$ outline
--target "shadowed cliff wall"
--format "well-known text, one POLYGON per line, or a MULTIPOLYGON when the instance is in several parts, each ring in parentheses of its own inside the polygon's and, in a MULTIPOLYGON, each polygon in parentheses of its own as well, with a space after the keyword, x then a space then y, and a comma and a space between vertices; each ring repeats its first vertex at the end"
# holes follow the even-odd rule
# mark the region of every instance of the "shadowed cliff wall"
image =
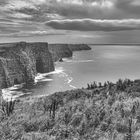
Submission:
POLYGON ((87 50, 91 50, 91 48, 86 44, 68 44, 68 46, 72 51, 76 51, 87 50))
POLYGON ((28 84, 34 82, 34 79, 37 73, 46 73, 54 70, 53 59, 52 61, 52 56, 48 49, 48 44, 46 43, 33 43, 19 42, 21 43, 1 44, 0 47, 0 87, 3 88, 9 87, 14 85, 15 84, 22 83, 24 82, 28 84))
POLYGON ((54 61, 56 61, 60 59, 60 58, 71 57, 72 57, 73 53, 72 52, 68 46, 68 44, 49 44, 49 49, 52 55, 54 61))
POLYGON ((73 51, 84 50, 89 50, 91 49, 88 45, 84 44, 49 44, 49 46, 48 47, 48 43, 42 43, 38 42, 32 43, 21 42, 17 43, 10 43, 0 44, 0 87, 3 88, 9 87, 15 85, 13 84, 26 83, 33 83, 35 77, 37 73, 46 73, 54 70, 54 66, 53 62, 65 57, 72 57, 73 53, 73 51))
POLYGON ((60 59, 61 58, 68 57, 72 57, 73 53, 73 51, 89 50, 91 50, 91 48, 86 44, 49 44, 49 49, 53 57, 53 60, 56 61, 60 59))

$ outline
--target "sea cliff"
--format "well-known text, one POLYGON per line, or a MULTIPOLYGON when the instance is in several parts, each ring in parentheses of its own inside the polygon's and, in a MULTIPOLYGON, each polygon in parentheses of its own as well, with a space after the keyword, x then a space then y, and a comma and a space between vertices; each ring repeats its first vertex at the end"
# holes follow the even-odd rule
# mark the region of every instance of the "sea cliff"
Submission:
POLYGON ((54 66, 51 53, 49 52, 48 47, 48 43, 31 43, 21 42, 19 43, 14 43, 4 44, 0 44, 0 86, 1 88, 5 88, 15 85, 13 84, 26 83, 33 83, 34 81, 34 79, 37 73, 44 73, 49 72, 54 70, 54 66))
POLYGON ((56 61, 62 58, 68 57, 72 57, 73 53, 73 51, 89 50, 91 50, 91 48, 86 44, 49 44, 49 49, 53 57, 53 60, 56 61))
POLYGON ((72 57, 73 53, 69 47, 68 48, 68 44, 49 44, 49 49, 52 55, 54 61, 56 61, 62 58, 68 57, 72 57))
POLYGON ((73 51, 85 50, 89 50, 91 49, 88 45, 84 44, 50 44, 42 42, 29 43, 25 42, 19 42, 17 43, 8 43, 0 44, 0 88, 5 88, 10 87, 16 84, 25 83, 28 85, 34 82, 35 77, 37 73, 45 73, 49 72, 54 71, 54 61, 60 60, 63 58, 68 57, 72 57, 73 53, 73 51))
POLYGON ((68 44, 68 46, 72 51, 76 51, 87 50, 91 50, 91 48, 86 44, 68 44))

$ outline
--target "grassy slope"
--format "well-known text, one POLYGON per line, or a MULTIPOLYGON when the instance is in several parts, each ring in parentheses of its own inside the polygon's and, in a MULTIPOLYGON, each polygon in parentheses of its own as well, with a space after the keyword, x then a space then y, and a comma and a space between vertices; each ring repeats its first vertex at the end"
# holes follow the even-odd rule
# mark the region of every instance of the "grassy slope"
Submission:
POLYGON ((120 81, 115 84, 109 83, 104 86, 97 87, 93 87, 88 89, 80 89, 69 91, 56 93, 47 97, 36 98, 34 99, 21 100, 16 102, 14 113, 9 117, 4 116, 4 115, 1 111, 0 116, 0 138, 3 140, 64 140, 68 139, 69 140, 123 140, 131 138, 134 140, 140 139, 140 82, 138 81, 120 82, 120 81))

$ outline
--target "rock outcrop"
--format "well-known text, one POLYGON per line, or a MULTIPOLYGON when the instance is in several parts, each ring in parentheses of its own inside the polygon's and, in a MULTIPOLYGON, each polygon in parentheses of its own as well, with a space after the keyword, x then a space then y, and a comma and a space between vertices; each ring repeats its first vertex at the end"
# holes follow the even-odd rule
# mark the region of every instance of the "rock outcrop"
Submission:
POLYGON ((76 51, 87 50, 91 50, 91 48, 86 44, 69 44, 68 46, 72 51, 76 51))
POLYGON ((73 51, 89 50, 91 50, 91 48, 86 44, 49 44, 49 49, 53 57, 53 60, 56 61, 57 61, 63 58, 68 57, 72 57, 73 53, 73 51))
POLYGON ((52 56, 48 49, 48 43, 32 43, 20 42, 20 43, 0 44, 0 86, 1 88, 5 88, 15 85, 13 84, 26 83, 33 83, 34 81, 34 79, 37 73, 46 73, 54 70, 53 59, 52 61, 52 56))
POLYGON ((68 47, 70 45, 66 44, 49 44, 49 49, 52 55, 54 61, 60 60, 62 58, 68 57, 72 57, 73 54, 71 49, 68 47))
POLYGON ((32 43, 20 42, 18 43, 8 43, 0 44, 0 88, 6 88, 14 85, 15 84, 26 83, 27 85, 34 82, 34 79, 37 73, 46 73, 54 70, 54 66, 53 61, 57 61, 62 59, 63 58, 68 57, 72 57, 74 51, 84 50, 88 50, 92 49, 87 45, 83 44, 51 44, 38 42, 32 43))

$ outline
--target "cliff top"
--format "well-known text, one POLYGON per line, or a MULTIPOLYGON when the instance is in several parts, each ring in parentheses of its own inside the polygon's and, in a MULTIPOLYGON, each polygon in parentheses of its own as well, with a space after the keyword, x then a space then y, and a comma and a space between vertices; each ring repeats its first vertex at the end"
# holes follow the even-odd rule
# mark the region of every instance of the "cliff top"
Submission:
POLYGON ((20 41, 22 42, 18 42, 6 43, 0 43, 0 48, 4 48, 2 47, 7 48, 14 47, 18 44, 24 45, 25 44, 49 44, 46 42, 28 42, 20 41))

